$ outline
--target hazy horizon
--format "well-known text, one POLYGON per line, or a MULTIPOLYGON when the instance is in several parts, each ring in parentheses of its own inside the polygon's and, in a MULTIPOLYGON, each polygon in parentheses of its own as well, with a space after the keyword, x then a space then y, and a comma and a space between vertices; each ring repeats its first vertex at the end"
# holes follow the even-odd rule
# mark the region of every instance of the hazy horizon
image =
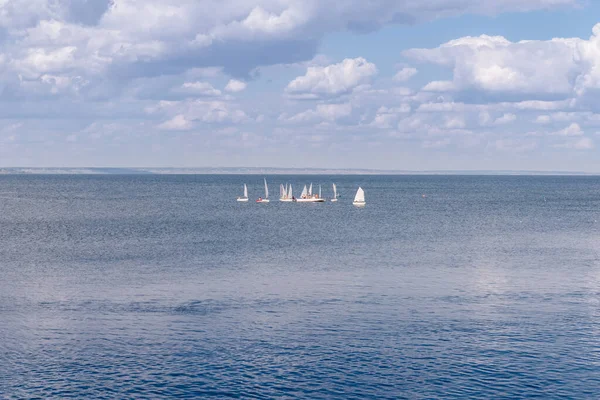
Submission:
POLYGON ((209 174, 258 175, 262 174, 287 175, 419 175, 550 175, 596 176, 600 174, 596 172, 551 170, 547 171, 525 170, 395 170, 373 169, 315 168, 289 168, 267 167, 0 167, 0 174, 47 173, 80 174, 90 173, 99 174, 126 174, 130 173, 163 174, 209 174))

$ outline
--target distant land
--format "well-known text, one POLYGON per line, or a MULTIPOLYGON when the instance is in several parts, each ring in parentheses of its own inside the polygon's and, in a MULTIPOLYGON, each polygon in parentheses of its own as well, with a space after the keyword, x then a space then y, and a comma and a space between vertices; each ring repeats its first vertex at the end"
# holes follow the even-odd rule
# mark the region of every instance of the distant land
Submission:
POLYGON ((559 171, 481 170, 434 170, 422 171, 400 170, 354 169, 303 168, 246 167, 209 167, 187 168, 103 168, 93 167, 87 168, 83 167, 77 168, 42 168, 11 167, 9 168, 0 168, 0 175, 38 174, 59 175, 84 175, 88 174, 101 175, 152 174, 156 175, 179 174, 230 174, 253 175, 580 175, 585 176, 600 175, 595 173, 571 171, 559 171))

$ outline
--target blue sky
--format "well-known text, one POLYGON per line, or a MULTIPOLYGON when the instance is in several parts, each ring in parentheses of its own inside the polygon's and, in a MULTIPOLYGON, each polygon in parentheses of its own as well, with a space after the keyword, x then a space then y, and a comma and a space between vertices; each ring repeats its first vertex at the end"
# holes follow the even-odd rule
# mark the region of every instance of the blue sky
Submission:
POLYGON ((600 3, 582 0, 498 0, 490 3, 477 0, 387 0, 334 2, 327 0, 176 0, 6 0, 0 3, 0 166, 55 167, 176 167, 243 166, 348 168, 371 168, 417 170, 551 170, 600 172, 600 24, 600 3))

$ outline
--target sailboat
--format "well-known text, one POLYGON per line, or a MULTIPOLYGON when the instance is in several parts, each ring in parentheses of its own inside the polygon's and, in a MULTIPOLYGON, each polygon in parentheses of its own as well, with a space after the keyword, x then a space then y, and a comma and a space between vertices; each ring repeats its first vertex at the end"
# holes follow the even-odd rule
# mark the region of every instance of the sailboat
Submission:
POLYGON ((270 201, 268 197, 269 197, 268 187, 267 182, 265 177, 264 179, 265 192, 265 196, 264 198, 260 198, 255 201, 258 203, 269 203, 270 201))
POLYGON ((248 193, 246 184, 244 184, 244 193, 243 197, 238 197, 237 200, 239 202, 248 202, 248 193))
POLYGON ((333 183, 333 190, 334 196, 331 200, 331 202, 336 202, 338 201, 337 190, 335 183, 333 183))
POLYGON ((356 195, 353 202, 353 205, 358 206, 363 206, 366 204, 365 200, 364 191, 360 186, 357 191, 356 195))
POLYGON ((279 200, 282 202, 292 202, 293 200, 292 190, 292 186, 291 184, 287 185, 286 183, 286 186, 280 185, 281 194, 279 200))
POLYGON ((319 195, 313 195, 312 192, 312 182, 307 190, 306 184, 305 186, 300 197, 295 200, 298 202, 325 202, 325 201, 321 196, 321 190, 319 186, 319 195))

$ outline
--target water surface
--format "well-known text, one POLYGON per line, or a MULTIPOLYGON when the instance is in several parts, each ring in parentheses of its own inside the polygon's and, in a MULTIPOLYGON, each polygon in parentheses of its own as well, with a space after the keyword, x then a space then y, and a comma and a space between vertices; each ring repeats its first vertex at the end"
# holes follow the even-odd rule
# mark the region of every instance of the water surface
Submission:
POLYGON ((597 398, 600 387, 600 177, 355 176, 267 176, 273 195, 280 183, 291 182, 297 194, 305 183, 322 184, 324 196, 331 196, 331 182, 335 182, 342 197, 338 203, 314 204, 278 203, 263 204, 235 202, 247 182, 252 200, 262 194, 262 176, 1 176, 0 187, 0 397, 5 398, 391 398, 597 398), (365 188, 367 207, 357 209, 350 204, 358 186, 365 188))

